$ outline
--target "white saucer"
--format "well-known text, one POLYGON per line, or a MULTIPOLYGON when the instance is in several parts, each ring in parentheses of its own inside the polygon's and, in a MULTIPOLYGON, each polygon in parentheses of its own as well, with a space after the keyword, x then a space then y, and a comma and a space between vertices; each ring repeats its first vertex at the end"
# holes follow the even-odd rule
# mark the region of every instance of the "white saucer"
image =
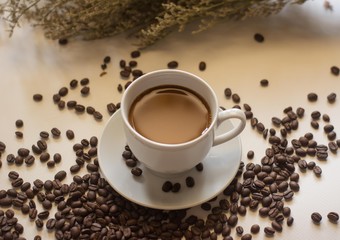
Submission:
MULTIPOLYGON (((98 159, 101 171, 108 182, 117 192, 127 199, 142 206, 158 209, 171 210, 189 208, 198 205, 211 199, 223 191, 233 179, 238 169, 241 159, 241 142, 239 137, 234 138, 226 143, 213 147, 208 155, 203 162, 203 171, 199 172, 195 168, 180 176, 176 176, 169 179, 156 175, 146 168, 141 164, 138 166, 143 170, 143 174, 139 177, 133 176, 122 158, 122 153, 126 144, 122 121, 121 112, 117 111, 109 120, 106 125, 103 132, 99 143, 98 154, 98 159), (162 191, 162 185, 167 179, 174 183, 177 182, 181 183, 181 188, 179 192, 175 193, 162 191), (193 176, 196 185, 192 188, 188 188, 185 183, 186 176, 193 176)), ((217 134, 233 127, 231 121, 225 121, 218 129, 217 134)))

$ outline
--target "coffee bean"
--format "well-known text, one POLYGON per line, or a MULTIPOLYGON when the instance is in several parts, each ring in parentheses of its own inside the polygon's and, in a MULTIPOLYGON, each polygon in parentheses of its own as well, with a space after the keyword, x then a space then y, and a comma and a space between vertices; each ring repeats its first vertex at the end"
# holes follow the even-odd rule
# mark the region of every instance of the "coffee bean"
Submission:
POLYGON ((202 71, 206 70, 206 62, 202 61, 199 63, 199 70, 202 71))
POLYGON ((108 104, 107 105, 107 109, 110 114, 111 114, 115 113, 117 109, 115 105, 116 104, 110 103, 108 104))
POLYGON ((319 128, 319 123, 317 121, 313 120, 312 122, 311 120, 311 124, 312 128, 317 129, 319 128))
POLYGON ((332 92, 333 93, 330 93, 327 97, 328 102, 330 103, 334 103, 336 99, 336 93, 332 92))
POLYGON ((336 76, 338 76, 340 72, 340 71, 339 67, 335 66, 332 66, 330 69, 332 74, 336 76))
POLYGON ((66 96, 68 93, 68 88, 67 87, 63 87, 59 89, 58 94, 62 97, 66 96))
POLYGON ((242 226, 237 226, 236 229, 236 233, 241 236, 243 234, 244 230, 242 226))
POLYGON ((311 215, 311 218, 313 222, 317 224, 321 222, 322 218, 321 214, 317 212, 313 212, 311 215))
POLYGON ((47 219, 49 215, 49 211, 45 210, 41 212, 37 215, 38 218, 42 220, 47 219))
POLYGON ((11 182, 12 187, 16 187, 14 188, 19 187, 23 184, 23 179, 22 178, 18 178, 14 180, 11 182))
POLYGON ((228 222, 228 225, 232 227, 235 227, 238 221, 238 218, 236 214, 234 214, 230 215, 230 216, 227 222, 228 222))
POLYGON ((55 127, 51 129, 51 132, 54 137, 59 137, 61 133, 59 129, 55 127))
POLYGON ((169 69, 173 69, 178 67, 178 62, 174 60, 172 61, 170 61, 167 65, 167 66, 169 69))
POLYGON ((67 130, 66 133, 66 137, 70 140, 74 139, 75 135, 73 131, 71 130, 67 130))
POLYGON ((78 113, 82 113, 85 112, 85 106, 81 104, 77 104, 75 107, 75 111, 78 113))
POLYGON ((132 51, 130 55, 132 58, 136 58, 140 57, 141 53, 141 52, 137 50, 133 50, 135 51, 132 51))
POLYGON ((317 101, 318 97, 318 95, 317 94, 312 92, 313 93, 309 93, 307 96, 307 98, 310 102, 314 102, 317 101))
POLYGON ((290 226, 293 224, 294 220, 294 218, 290 216, 287 218, 287 225, 290 226))
POLYGON ((257 224, 253 224, 251 227, 250 232, 251 230, 251 233, 255 234, 259 233, 260 229, 260 226, 257 224))
POLYGON ((199 172, 203 171, 204 167, 203 163, 198 163, 195 167, 198 172, 199 170, 199 172))
POLYGON ((275 230, 271 227, 265 227, 264 229, 264 233, 268 236, 273 236, 275 234, 275 230))
POLYGON ((322 117, 323 121, 328 122, 330 121, 330 116, 327 114, 323 114, 322 117))
POLYGON ((8 173, 8 177, 12 180, 14 180, 18 178, 19 177, 19 173, 15 171, 11 171, 8 173))
POLYGON ((92 115, 96 110, 94 110, 96 109, 91 106, 87 106, 86 109, 86 111, 87 113, 92 115))
POLYGON ((61 170, 55 174, 54 179, 61 181, 65 179, 67 175, 67 173, 63 170, 61 170))
POLYGON ((259 33, 255 33, 254 35, 254 39, 255 41, 260 43, 264 42, 264 36, 263 35, 259 33))
POLYGON ((336 132, 334 131, 332 131, 328 133, 327 136, 328 140, 332 141, 336 139, 336 132))
POLYGON ((0 152, 4 152, 6 148, 5 142, 4 144, 1 140, 0 142, 0 152))
POLYGON ((69 84, 70 86, 70 88, 76 88, 78 85, 78 80, 74 79, 72 79, 69 84))
MULTIPOLYGON (((38 140, 37 143, 38 148, 42 151, 48 150, 47 149, 47 142, 45 140, 41 139, 42 140, 38 140)), ((33 145, 32 148, 33 150, 33 145)), ((42 152, 38 153, 39 154, 42 152)), ((37 152, 39 152, 38 150, 37 152)))
POLYGON ((23 157, 27 157, 29 155, 30 151, 29 149, 25 148, 19 148, 17 152, 19 156, 23 157))
POLYGON ((165 181, 162 186, 162 191, 167 192, 171 191, 172 190, 173 184, 169 181, 165 181))
POLYGON ((233 93, 235 94, 232 94, 231 99, 232 97, 233 102, 238 103, 240 102, 240 97, 237 93, 233 93))
POLYGON ((90 87, 86 86, 85 86, 81 88, 80 92, 83 96, 87 96, 90 92, 90 87))
POLYGON ((26 192, 31 186, 30 182, 24 182, 21 186, 21 190, 22 192, 26 192))
POLYGON ((186 186, 191 188, 195 185, 195 181, 193 177, 189 176, 187 178, 186 176, 185 183, 186 181, 186 186))
POLYGON ((60 100, 58 103, 58 107, 60 110, 64 109, 66 104, 64 100, 60 100))
POLYGON ((249 159, 253 159, 254 157, 254 151, 250 150, 247 152, 247 158, 249 159))
POLYGON ((92 163, 88 163, 86 167, 89 172, 97 172, 99 168, 98 167, 98 166, 92 163))
POLYGON ((81 168, 80 167, 77 163, 76 165, 72 165, 70 168, 70 172, 72 173, 76 173, 80 171, 81 168))
POLYGON ((329 212, 327 215, 328 218, 330 222, 335 223, 337 223, 339 219, 339 214, 335 212, 329 212))
POLYGON ((142 169, 138 167, 135 167, 131 169, 131 173, 135 176, 141 176, 143 171, 142 170, 142 169))
POLYGON ((37 93, 33 95, 33 100, 37 102, 42 101, 43 97, 43 95, 38 93, 37 93))
POLYGON ((337 146, 336 142, 332 142, 334 141, 330 142, 329 141, 328 146, 331 152, 332 151, 333 153, 337 152, 338 148, 338 144, 337 146))
POLYGON ((42 220, 38 218, 38 219, 35 220, 35 224, 38 229, 43 227, 44 226, 44 222, 42 220))
POLYGON ((46 224, 46 228, 50 230, 54 229, 56 223, 56 219, 52 218, 51 218, 47 220, 46 224))
POLYGON ((48 168, 52 168, 55 167, 56 162, 52 160, 49 160, 49 162, 48 160, 46 164, 48 168))
POLYGON ((66 106, 71 109, 74 109, 77 104, 77 101, 73 100, 69 100, 68 102, 67 100, 66 106))
POLYGON ((38 212, 36 208, 31 208, 29 211, 28 216, 29 214, 29 218, 33 220, 34 219, 37 217, 38 212))
POLYGON ((103 117, 101 113, 97 111, 96 110, 93 114, 94 118, 97 120, 101 120, 103 117))
POLYGON ((263 79, 260 81, 260 85, 263 87, 267 87, 269 85, 269 81, 267 79, 263 79))
POLYGON ((230 98, 232 95, 232 90, 229 88, 225 88, 224 93, 224 94, 226 98, 230 98))
POLYGON ((276 231, 281 232, 282 230, 282 225, 276 221, 272 221, 271 226, 272 224, 272 228, 276 231))

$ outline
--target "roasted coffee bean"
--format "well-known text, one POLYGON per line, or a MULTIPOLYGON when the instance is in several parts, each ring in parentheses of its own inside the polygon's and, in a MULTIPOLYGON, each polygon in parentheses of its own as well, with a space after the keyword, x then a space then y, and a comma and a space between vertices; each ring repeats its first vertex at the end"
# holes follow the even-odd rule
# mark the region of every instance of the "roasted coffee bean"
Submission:
POLYGON ((332 131, 328 133, 327 136, 328 140, 332 141, 336 139, 336 132, 332 131))
POLYGON ((249 159, 253 159, 254 157, 254 151, 250 150, 247 152, 247 158, 249 159))
POLYGON ((199 63, 199 70, 202 71, 206 70, 206 62, 202 61, 199 63))
POLYGON ((255 41, 261 43, 265 41, 263 40, 265 40, 263 35, 259 33, 255 33, 254 35, 254 39, 255 41))
POLYGON ((81 88, 80 92, 83 96, 87 96, 90 92, 90 87, 86 86, 85 86, 81 88))
POLYGON ((138 167, 135 167, 131 169, 131 173, 135 176, 141 176, 143 171, 142 170, 142 169, 138 167))
POLYGON ((162 186, 162 191, 167 192, 171 191, 172 190, 173 184, 169 181, 165 181, 162 186))
POLYGON ((313 212, 311 215, 311 218, 313 222, 317 224, 321 222, 322 218, 321 214, 317 212, 313 212))
POLYGON ((81 168, 80 167, 78 164, 74 164, 76 165, 72 165, 70 168, 70 172, 72 173, 76 173, 79 172, 81 168))
POLYGON ((59 137, 61 133, 59 129, 55 127, 51 129, 51 132, 54 137, 59 137))
POLYGON ((330 121, 330 118, 328 114, 323 114, 322 117, 323 121, 328 122, 330 121))
POLYGON ((322 151, 318 151, 317 150, 316 155, 319 160, 326 160, 328 157, 328 152, 326 151, 320 150, 322 151))
POLYGON ((85 112, 85 106, 81 104, 77 104, 75 107, 75 111, 78 113, 82 113, 85 112))
POLYGON ((36 208, 31 208, 29 211, 28 216, 29 214, 29 218, 33 220, 34 219, 37 217, 38 212, 36 208))
POLYGON ((111 114, 115 113, 117 109, 114 103, 111 103, 107 104, 107 109, 110 114, 111 114))
POLYGON ((63 170, 61 170, 55 174, 54 179, 61 181, 65 179, 67 175, 67 173, 63 170))
POLYGON ((267 87, 269 85, 269 81, 267 79, 263 79, 260 81, 260 85, 263 87, 267 87))
POLYGON ((317 120, 321 117, 321 113, 318 111, 313 111, 311 114, 312 119, 317 120))
POLYGON ((37 93, 33 95, 33 100, 37 102, 38 102, 42 101, 43 97, 43 95, 41 94, 37 93))
POLYGON ((186 181, 186 186, 190 188, 193 187, 194 187, 195 183, 195 181, 193 177, 189 176, 187 178, 186 176, 185 183, 186 181))
POLYGON ((8 177, 12 180, 14 180, 18 178, 19 177, 19 173, 15 171, 11 171, 8 173, 8 177))
POLYGON ((174 183, 172 188, 171 191, 175 193, 180 191, 181 187, 181 184, 179 183, 174 183))
POLYGON ((168 62, 167 66, 169 69, 173 69, 178 67, 178 65, 179 65, 177 61, 173 60, 173 61, 168 62))
POLYGON ((48 218, 49 214, 49 211, 45 210, 37 214, 37 216, 38 218, 43 220, 48 218))
POLYGON ((304 108, 299 107, 296 109, 296 113, 299 118, 302 118, 304 116, 305 110, 304 108))
POLYGON ((52 218, 51 218, 47 220, 46 224, 46 228, 50 230, 54 229, 54 228, 56 224, 56 219, 52 218))
POLYGON ((135 51, 132 51, 130 55, 132 58, 136 58, 140 57, 141 53, 141 52, 137 50, 133 50, 135 51))
POLYGON ((76 88, 78 85, 78 80, 74 79, 72 79, 69 84, 70 86, 70 88, 76 88))
POLYGON ((307 96, 307 98, 310 102, 314 102, 317 101, 318 97, 318 95, 317 94, 312 92, 313 93, 309 93, 307 96))
POLYGON ((67 100, 66 106, 71 109, 74 109, 77 104, 77 101, 73 100, 69 100, 68 102, 67 100))
POLYGON ((22 192, 26 192, 31 186, 31 183, 29 182, 24 182, 21 186, 21 190, 22 192))
POLYGON ((70 140, 74 139, 75 135, 73 131, 71 130, 67 130, 66 133, 66 137, 70 140))
POLYGON ((22 119, 19 119, 15 121, 15 125, 18 129, 19 128, 23 127, 24 123, 22 119))
POLYGON ((19 131, 15 131, 15 134, 17 138, 23 138, 24 135, 23 132, 19 131))
POLYGON ((230 98, 232 95, 232 90, 229 88, 225 88, 224 93, 225 97, 230 98))
MULTIPOLYGON (((42 151, 48 150, 47 149, 47 142, 45 140, 41 139, 42 140, 38 140, 37 143, 37 147, 42 151)), ((33 145, 32 148, 33 150, 33 145)))
POLYGON ((231 97, 234 103, 239 103, 241 99, 240 100, 240 96, 236 93, 234 93, 234 95, 233 93, 231 97))
POLYGON ((62 97, 66 96, 68 93, 68 88, 67 87, 63 87, 59 89, 58 94, 62 97))
POLYGON ((259 233, 260 229, 260 226, 257 224, 253 224, 251 227, 250 232, 251 230, 251 233, 255 234, 259 233))
POLYGON ((55 94, 54 93, 53 98, 54 103, 59 103, 61 100, 61 96, 59 94, 55 94))
POLYGON ((84 78, 80 80, 80 84, 83 86, 88 85, 90 81, 89 78, 85 78, 87 77, 84 78))
POLYGON ((40 156, 39 158, 41 162, 47 162, 50 158, 50 154, 47 152, 43 152, 40 156))
POLYGON ((332 92, 333 93, 330 93, 327 97, 328 102, 330 103, 334 103, 336 99, 336 93, 332 92))
POLYGON ((336 76, 338 76, 340 72, 340 71, 339 67, 335 66, 332 66, 330 69, 332 74, 336 76))
POLYGON ((336 142, 332 142, 334 141, 328 143, 328 149, 329 147, 330 151, 334 152, 337 152, 338 148, 338 144, 337 146, 336 142))
POLYGON ((28 156, 30 152, 30 150, 26 148, 19 148, 17 152, 19 156, 23 157, 23 158, 28 156))
POLYGON ((272 221, 271 226, 272 224, 272 228, 276 231, 281 232, 282 230, 282 225, 276 221, 272 221))
POLYGON ((275 230, 271 227, 265 227, 264 229, 264 233, 268 236, 273 236, 275 234, 275 230))
POLYGON ((231 214, 228 220, 228 225, 232 227, 235 227, 238 221, 238 218, 236 214, 232 214, 232 216, 231 214))
POLYGON ((64 109, 66 104, 64 100, 60 100, 58 103, 58 107, 60 110, 64 109))
POLYGON ((244 231, 243 227, 241 226, 237 226, 236 228, 236 232, 238 235, 242 235, 244 231))
POLYGON ((35 224, 38 229, 43 227, 44 225, 44 224, 43 220, 42 220, 38 218, 38 219, 35 220, 35 224))
POLYGON ((97 172, 99 168, 98 167, 98 166, 92 163, 88 163, 86 166, 87 170, 90 172, 97 172))
POLYGON ((319 128, 319 123, 317 121, 313 120, 312 122, 311 120, 311 124, 312 128, 317 129, 319 128))
POLYGON ((16 187, 14 188, 19 187, 23 184, 23 179, 22 178, 18 178, 14 180, 11 182, 12 187, 16 187))
POLYGON ((94 118, 97 120, 101 120, 103 117, 103 116, 100 112, 96 111, 93 113, 94 118))
POLYGON ((294 220, 294 218, 290 216, 287 218, 287 225, 290 226, 293 224, 294 220))
POLYGON ((337 223, 339 219, 339 214, 335 212, 329 212, 327 215, 328 218, 330 222, 335 223, 337 223))

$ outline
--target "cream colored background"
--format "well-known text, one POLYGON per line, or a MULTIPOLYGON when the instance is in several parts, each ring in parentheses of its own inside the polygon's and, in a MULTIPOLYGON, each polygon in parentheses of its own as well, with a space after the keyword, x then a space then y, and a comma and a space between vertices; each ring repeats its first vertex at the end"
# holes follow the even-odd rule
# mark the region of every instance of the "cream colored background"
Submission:
MULTIPOLYGON (((315 110, 329 114, 340 139, 340 120, 339 99, 333 104, 327 103, 326 96, 333 91, 340 96, 340 78, 330 74, 330 66, 335 65, 340 66, 340 1, 330 1, 334 8, 333 11, 324 10, 322 0, 311 0, 301 6, 291 6, 277 16, 263 19, 250 19, 245 21, 224 23, 197 35, 190 35, 191 25, 182 33, 175 33, 142 52, 141 57, 137 59, 139 68, 146 72, 157 69, 165 68, 168 61, 177 60, 181 69, 193 72, 207 80, 216 91, 222 106, 231 107, 235 104, 225 99, 223 91, 227 86, 241 96, 241 104, 246 103, 250 104, 256 117, 268 127, 271 127, 271 116, 283 117, 282 109, 290 105, 295 109, 300 106, 306 108, 306 115, 300 123, 299 130, 291 136, 298 137, 307 132, 311 131, 319 143, 328 143, 322 129, 316 132, 310 128, 310 113, 315 110), (253 40, 254 32, 261 32, 265 37, 265 43, 259 44, 253 40), (315 103, 309 103, 306 96, 310 92, 316 92, 320 99, 315 103), (203 72, 198 71, 198 63, 202 60, 207 61, 207 69, 203 72), (259 81, 265 78, 269 80, 268 88, 260 87, 259 81)), ((4 25, 1 25, 0 38, 0 107, 1 111, 0 124, 0 140, 7 144, 6 152, 2 157, 3 165, 0 171, 0 189, 6 189, 10 187, 7 175, 10 170, 18 170, 25 181, 33 182, 38 177, 44 180, 51 179, 57 170, 68 169, 74 162, 75 157, 72 148, 74 143, 94 135, 99 137, 104 126, 109 117, 106 111, 106 104, 110 102, 119 103, 121 95, 116 90, 117 83, 126 83, 120 79, 118 63, 122 59, 130 60, 129 53, 135 49, 131 41, 122 36, 89 42, 71 41, 67 46, 61 46, 55 41, 47 40, 40 31, 25 25, 16 31, 13 37, 9 39, 4 25), (32 167, 16 167, 7 165, 5 157, 8 153, 15 153, 20 146, 30 148, 39 138, 39 131, 44 130, 48 131, 53 127, 57 127, 64 133, 68 129, 74 129, 77 138, 73 141, 67 140, 64 134, 58 141, 51 139, 48 144, 49 153, 61 152, 63 158, 62 164, 51 170, 37 160, 32 167), (79 89, 71 92, 65 99, 75 99, 87 106, 91 105, 104 114, 104 121, 98 122, 87 114, 77 114, 68 110, 59 111, 52 101, 52 95, 74 78, 79 80, 84 77, 89 77, 91 92, 87 98, 80 97, 79 89), (18 141, 14 134, 16 130, 15 123, 17 119, 24 119, 24 138, 18 141), (99 77, 101 72, 100 65, 107 54, 113 58, 105 76, 99 77), (33 93, 42 93, 45 99, 41 102, 37 103, 32 100, 33 93)), ((284 232, 275 234, 275 239, 340 239, 340 226, 329 222, 326 216, 328 212, 333 211, 340 213, 340 160, 338 155, 330 154, 329 159, 323 163, 316 160, 323 170, 322 178, 316 178, 312 172, 301 173, 300 183, 301 189, 287 205, 291 207, 295 222, 291 228, 284 226, 284 232), (310 214, 315 211, 321 212, 323 219, 319 227, 311 222, 310 214)), ((258 133, 252 130, 249 123, 242 135, 243 161, 249 163, 245 156, 250 149, 255 151, 254 163, 260 161, 268 144, 258 133)), ((248 210, 247 216, 240 219, 239 224, 248 232, 252 223, 257 222, 263 227, 261 233, 253 236, 253 239, 266 239, 263 233, 263 228, 271 223, 248 210)), ((24 235, 30 240, 37 233, 48 239, 53 238, 46 230, 37 231, 33 222, 28 221, 28 217, 20 218, 20 222, 26 226, 24 235)), ((196 214, 202 214, 198 208, 191 209, 196 214)), ((233 230, 234 239, 239 239, 233 230)), ((70 173, 66 182, 71 180, 70 173)), ((321 128, 324 122, 320 121, 321 128)))

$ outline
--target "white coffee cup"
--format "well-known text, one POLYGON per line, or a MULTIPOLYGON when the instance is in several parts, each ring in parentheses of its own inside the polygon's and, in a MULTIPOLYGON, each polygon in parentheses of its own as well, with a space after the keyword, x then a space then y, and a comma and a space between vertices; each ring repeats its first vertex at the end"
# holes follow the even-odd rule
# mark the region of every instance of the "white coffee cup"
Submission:
POLYGON ((246 120, 244 112, 238 109, 221 110, 218 104, 216 95, 211 87, 201 78, 185 71, 165 69, 151 72, 143 75, 131 83, 124 93, 121 102, 121 111, 126 139, 127 143, 136 157, 143 164, 148 168, 159 174, 176 174, 184 172, 191 169, 204 160, 212 147, 224 143, 240 134, 243 130, 246 124, 246 120), (168 144, 156 142, 145 137, 136 131, 131 125, 129 121, 129 114, 130 108, 137 96, 149 89, 163 85, 178 85, 190 89, 203 97, 210 108, 211 112, 211 123, 204 133, 191 141, 175 144, 168 144), (215 136, 215 131, 222 122, 234 118, 240 120, 237 126, 221 135, 215 136))

